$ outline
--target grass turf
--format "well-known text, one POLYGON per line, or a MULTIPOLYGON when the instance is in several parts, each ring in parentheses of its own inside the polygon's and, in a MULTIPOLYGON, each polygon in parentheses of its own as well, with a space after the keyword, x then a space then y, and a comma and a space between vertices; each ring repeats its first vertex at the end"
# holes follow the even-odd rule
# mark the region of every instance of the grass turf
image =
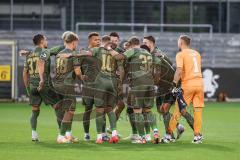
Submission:
MULTIPOLYGON (((183 136, 178 142, 170 144, 163 144, 155 145, 150 143, 145 145, 137 144, 132 144, 128 141, 121 140, 119 144, 110 144, 106 143, 101 145, 95 145, 94 140, 96 135, 95 128, 95 120, 92 120, 91 125, 91 135, 93 140, 89 142, 83 142, 83 131, 82 122, 74 122, 73 129, 73 134, 81 139, 79 144, 66 144, 62 145, 56 144, 57 126, 54 112, 50 107, 44 106, 41 107, 41 112, 39 117, 38 130, 41 142, 39 143, 35 143, 31 142, 31 134, 29 122, 29 118, 31 113, 31 109, 26 103, 0 103, 0 160, 23 160, 43 160, 87 159, 91 160, 100 159, 108 160, 123 159, 139 160, 144 159, 169 159, 167 160, 176 159, 193 160, 200 159, 214 159, 219 160, 224 159, 235 160, 240 159, 240 108, 239 103, 207 103, 204 112, 203 132, 205 139, 203 144, 197 145, 191 144, 193 136, 191 130, 183 119, 180 122, 186 126, 186 131, 183 136)), ((126 119, 125 113, 124 111, 118 125, 118 130, 125 138, 131 132, 129 123, 126 119)), ((161 135, 163 135, 163 123, 159 117, 158 120, 158 126, 160 126, 161 135)), ((78 104, 77 112, 80 113, 84 108, 78 104)))

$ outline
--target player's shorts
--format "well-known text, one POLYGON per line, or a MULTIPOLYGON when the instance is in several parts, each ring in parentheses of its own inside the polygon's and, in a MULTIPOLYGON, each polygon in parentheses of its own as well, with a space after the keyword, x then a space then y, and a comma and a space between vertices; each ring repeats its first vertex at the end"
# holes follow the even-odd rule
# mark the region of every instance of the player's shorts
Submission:
POLYGON ((164 94, 166 95, 161 95, 156 97, 156 105, 157 107, 163 105, 161 104, 167 103, 171 105, 173 105, 175 103, 176 99, 173 95, 173 94, 169 92, 170 93, 164 94))
POLYGON ((60 107, 64 110, 66 110, 75 111, 76 107, 76 101, 74 85, 65 85, 62 83, 55 83, 54 86, 55 91, 59 94, 60 94, 62 99, 59 102, 60 107))
POLYGON ((109 107, 109 106, 113 107, 116 105, 117 97, 117 82, 116 77, 110 75, 106 75, 102 73, 99 73, 95 80, 96 84, 95 89, 96 89, 94 93, 94 102, 96 107, 109 107))
POLYGON ((38 86, 34 85, 30 85, 30 95, 29 104, 32 106, 40 106, 42 102, 42 101, 47 105, 54 105, 58 103, 62 98, 61 95, 57 94, 53 88, 52 86, 44 86, 44 87, 40 92, 37 90, 38 86))
POLYGON ((83 85, 82 88, 82 103, 87 109, 88 110, 92 109, 94 104, 94 95, 95 89, 94 87, 96 86, 92 85, 83 85))
POLYGON ((132 103, 133 103, 133 108, 152 108, 154 104, 154 100, 155 92, 154 86, 136 86, 132 87, 131 91, 135 99, 132 103))
POLYGON ((202 86, 196 87, 184 87, 186 86, 182 87, 183 91, 183 96, 188 106, 192 103, 193 103, 193 107, 204 107, 204 90, 202 86))

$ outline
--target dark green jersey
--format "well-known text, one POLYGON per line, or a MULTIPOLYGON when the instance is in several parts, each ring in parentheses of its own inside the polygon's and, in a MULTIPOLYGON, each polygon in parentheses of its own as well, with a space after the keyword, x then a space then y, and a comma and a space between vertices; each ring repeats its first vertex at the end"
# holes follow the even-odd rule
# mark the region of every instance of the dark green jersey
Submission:
POLYGON ((97 47, 92 49, 93 56, 97 58, 100 62, 100 72, 106 75, 112 75, 110 76, 116 75, 116 71, 118 66, 116 59, 113 58, 109 52, 108 54, 109 50, 108 52, 105 48, 101 47, 97 47))
POLYGON ((144 85, 153 85, 153 75, 152 77, 153 66, 152 68, 153 59, 152 55, 144 49, 140 48, 132 48, 134 49, 130 49, 123 53, 126 57, 126 63, 128 74, 128 76, 133 86, 144 85))
POLYGON ((114 50, 119 53, 121 54, 124 53, 124 50, 118 46, 118 48, 117 46, 114 50))
POLYGON ((51 59, 50 57, 54 55, 56 55, 62 50, 66 47, 63 46, 58 46, 48 49, 43 49, 41 53, 40 54, 39 59, 41 59, 45 61, 45 67, 44 74, 45 80, 50 80, 50 71, 51 63, 51 59))
MULTIPOLYGON (((79 66, 79 63, 77 58, 73 57, 67 58, 63 58, 57 57, 56 60, 56 70, 55 83, 63 83, 67 85, 73 84, 74 79, 75 81, 76 76, 74 70, 74 66, 79 66)), ((77 54, 77 52, 66 48, 60 52, 59 55, 62 54, 77 54)))
POLYGON ((172 65, 172 63, 170 59, 168 59, 170 58, 166 56, 159 48, 155 47, 155 48, 152 53, 152 54, 157 55, 166 61, 171 65, 172 65))
POLYGON ((164 56, 158 55, 159 56, 153 55, 154 63, 154 69, 156 70, 160 70, 160 81, 158 85, 159 88, 158 91, 160 94, 164 94, 167 93, 172 86, 172 82, 174 77, 175 71, 175 70, 171 64, 166 60, 164 56))
POLYGON ((40 79, 38 69, 38 62, 40 55, 43 50, 44 49, 40 48, 37 47, 36 49, 27 56, 25 61, 24 64, 24 69, 25 67, 28 71, 29 73, 29 80, 30 84, 38 86, 39 84, 40 79))
MULTIPOLYGON (((100 63, 99 59, 95 58, 97 57, 89 56, 83 56, 78 59, 79 61, 80 66, 81 64, 81 68, 82 74, 87 76, 87 79, 82 83, 85 84, 91 84, 95 81, 96 77, 100 70, 100 63)), ((90 50, 87 48, 83 50, 88 51, 90 50)))
POLYGON ((45 49, 37 47, 37 48, 26 57, 26 61, 24 63, 24 67, 28 69, 29 73, 30 83, 33 85, 38 85, 40 80, 38 69, 38 60, 41 59, 45 60, 45 74, 44 72, 45 80, 45 85, 49 84, 50 78, 50 68, 51 62, 50 57, 51 55, 55 55, 59 52, 65 47, 62 46, 58 46, 50 49, 45 49))

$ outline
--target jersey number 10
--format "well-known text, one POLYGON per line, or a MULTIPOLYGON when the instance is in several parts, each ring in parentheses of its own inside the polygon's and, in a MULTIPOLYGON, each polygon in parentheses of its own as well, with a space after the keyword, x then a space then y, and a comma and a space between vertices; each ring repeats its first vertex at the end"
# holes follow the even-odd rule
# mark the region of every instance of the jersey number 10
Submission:
POLYGON ((66 63, 64 59, 58 58, 57 61, 56 68, 56 72, 62 74, 66 73, 66 67, 67 69, 66 64, 66 63))
POLYGON ((102 57, 102 65, 101 69, 102 71, 106 71, 110 72, 114 70, 114 67, 112 61, 112 56, 111 55, 103 54, 102 57))

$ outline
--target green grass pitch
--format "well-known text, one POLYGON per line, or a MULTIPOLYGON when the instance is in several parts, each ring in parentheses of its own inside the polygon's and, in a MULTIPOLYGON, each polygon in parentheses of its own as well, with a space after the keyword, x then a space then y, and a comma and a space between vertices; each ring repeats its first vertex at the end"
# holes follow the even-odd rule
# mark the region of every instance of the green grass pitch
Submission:
MULTIPOLYGON (((175 159, 192 160, 201 159, 205 160, 209 159, 222 160, 226 159, 231 160, 240 160, 240 107, 239 103, 206 103, 203 120, 203 132, 205 139, 203 144, 197 145, 191 143, 193 136, 191 130, 183 119, 181 121, 186 127, 186 131, 181 139, 175 143, 154 145, 149 143, 144 145, 138 144, 132 144, 128 141, 121 140, 119 144, 110 144, 106 143, 101 145, 96 145, 94 142, 95 136, 95 121, 93 120, 91 124, 91 135, 93 140, 89 142, 83 142, 83 131, 82 122, 74 122, 73 129, 73 134, 80 139, 80 143, 76 144, 66 144, 62 145, 56 144, 55 140, 57 135, 57 126, 54 112, 50 107, 44 106, 41 107, 41 112, 39 117, 38 130, 41 142, 39 143, 35 143, 31 142, 31 134, 29 122, 29 118, 31 113, 31 109, 26 103, 0 103, 0 160, 67 160, 65 159, 71 160, 75 159, 82 160, 86 159, 91 160, 99 159, 108 160, 114 160, 116 159, 125 160, 129 159, 134 160, 158 159, 177 160, 175 159)), ((118 130, 124 137, 128 136, 130 132, 130 126, 125 117, 125 112, 123 112, 122 117, 118 124, 118 130)), ((158 126, 160 126, 161 135, 163 135, 163 122, 158 118, 158 126)), ((78 104, 77 112, 80 113, 83 107, 78 104)))

